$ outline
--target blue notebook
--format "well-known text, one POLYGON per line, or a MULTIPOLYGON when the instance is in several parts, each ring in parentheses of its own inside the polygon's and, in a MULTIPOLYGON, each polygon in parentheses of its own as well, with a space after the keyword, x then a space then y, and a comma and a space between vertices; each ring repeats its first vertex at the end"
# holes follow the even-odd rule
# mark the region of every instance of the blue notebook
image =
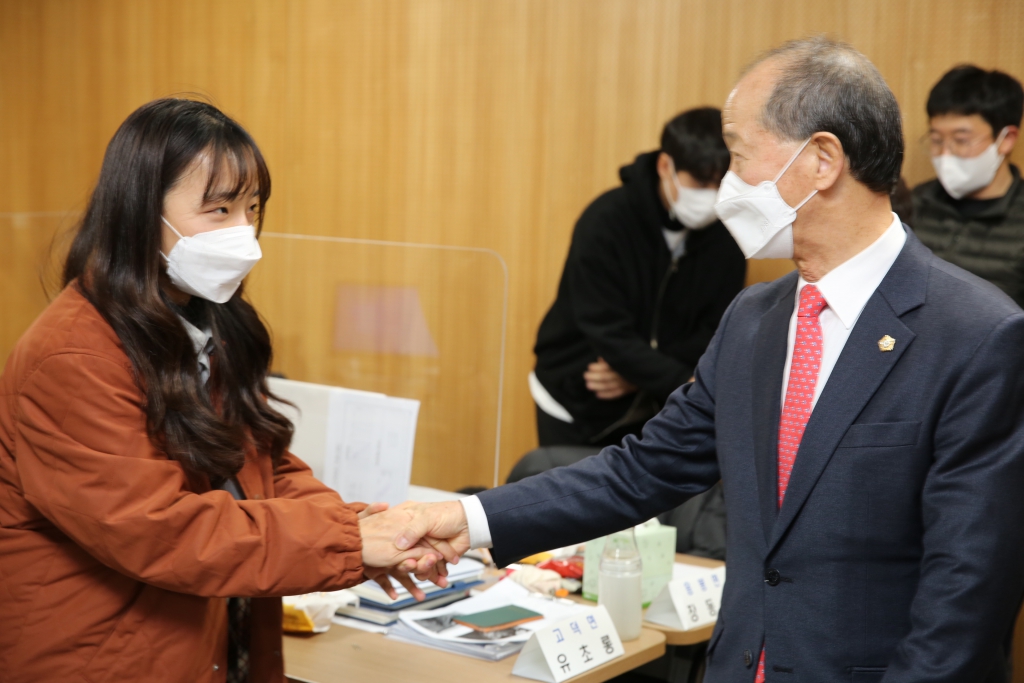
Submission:
MULTIPOLYGON (((380 610, 391 611, 396 611, 420 604, 421 603, 411 596, 406 599, 389 604, 379 602, 367 597, 360 596, 360 604, 380 610)), ((428 593, 426 601, 430 601, 462 591, 463 592, 484 582, 480 580, 470 580, 468 581, 460 581, 452 583, 449 587, 428 593)))

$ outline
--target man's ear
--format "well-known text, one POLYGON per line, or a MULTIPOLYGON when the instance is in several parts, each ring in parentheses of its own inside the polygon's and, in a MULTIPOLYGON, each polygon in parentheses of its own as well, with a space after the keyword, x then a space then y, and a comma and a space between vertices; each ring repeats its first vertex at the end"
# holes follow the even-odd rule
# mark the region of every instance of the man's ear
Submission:
POLYGON ((1014 148, 1014 147, 1019 137, 1020 128, 1016 126, 1008 126, 1005 136, 997 149, 998 153, 1003 156, 1009 156, 1014 148))
POLYGON ((812 136, 810 145, 816 148, 816 156, 817 168, 814 175, 815 187, 818 191, 824 191, 829 189, 837 183, 847 165, 845 154, 841 143, 833 133, 819 132, 812 136))
POLYGON ((670 156, 664 152, 660 152, 658 157, 656 166, 659 177, 663 180, 667 180, 671 178, 673 164, 670 156))

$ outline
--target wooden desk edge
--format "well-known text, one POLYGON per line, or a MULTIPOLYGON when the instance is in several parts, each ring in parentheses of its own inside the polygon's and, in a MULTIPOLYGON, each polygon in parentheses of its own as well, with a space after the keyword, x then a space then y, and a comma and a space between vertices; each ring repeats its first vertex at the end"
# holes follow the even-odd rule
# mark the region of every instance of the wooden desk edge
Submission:
MULTIPOLYGON (((314 636, 285 636, 286 655, 285 660, 286 678, 297 683, 329 683, 344 674, 330 664, 339 664, 337 660, 339 639, 351 638, 376 648, 386 648, 406 652, 414 658, 419 650, 427 658, 451 657, 454 664, 453 669, 481 681, 525 680, 510 673, 519 654, 494 662, 487 662, 452 653, 445 653, 415 645, 386 640, 383 635, 355 631, 335 624, 327 633, 314 636), (289 672, 289 660, 308 658, 310 648, 318 646, 333 650, 332 657, 325 657, 314 663, 303 661, 296 667, 293 661, 289 672)), ((574 683, 596 683, 607 680, 662 657, 666 651, 666 638, 663 632, 644 626, 638 639, 623 643, 625 652, 621 657, 570 679, 574 683)), ((385 681, 399 680, 385 672, 378 671, 378 680, 385 681)))
MULTIPOLYGON (((666 638, 664 632, 649 628, 649 624, 643 626, 639 641, 646 641, 653 635, 656 639, 656 644, 644 646, 636 652, 631 654, 627 652, 623 656, 569 680, 579 683, 586 683, 597 680, 606 681, 664 656, 666 652, 666 638)), ((627 650, 631 644, 637 641, 622 643, 627 650)))
POLYGON ((709 641, 712 635, 715 624, 710 624, 703 627, 686 631, 681 631, 668 626, 664 626, 647 621, 643 622, 644 627, 659 631, 665 634, 666 638, 666 644, 675 646, 694 645, 709 641))

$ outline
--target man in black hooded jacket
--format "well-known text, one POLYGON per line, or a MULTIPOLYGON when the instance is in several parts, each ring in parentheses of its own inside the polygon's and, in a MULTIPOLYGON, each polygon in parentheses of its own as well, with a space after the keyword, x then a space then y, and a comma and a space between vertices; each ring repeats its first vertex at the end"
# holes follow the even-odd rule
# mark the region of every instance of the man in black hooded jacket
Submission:
POLYGON ((722 139, 720 111, 711 107, 686 111, 664 125, 660 150, 639 155, 633 163, 620 169, 622 185, 601 195, 587 207, 576 224, 556 299, 540 326, 535 351, 538 360, 529 382, 536 406, 540 446, 569 445, 603 446, 640 431, 645 421, 656 413, 672 391, 689 380, 729 303, 744 285, 746 264, 742 253, 714 212, 716 190, 729 164, 729 154, 722 139))

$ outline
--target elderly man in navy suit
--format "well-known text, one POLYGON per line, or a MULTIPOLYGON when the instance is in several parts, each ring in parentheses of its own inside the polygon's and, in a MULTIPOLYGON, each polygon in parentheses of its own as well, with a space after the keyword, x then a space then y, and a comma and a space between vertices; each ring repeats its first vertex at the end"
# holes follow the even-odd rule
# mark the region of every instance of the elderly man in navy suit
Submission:
POLYGON ((815 38, 788 44, 767 54, 743 75, 726 103, 722 122, 733 161, 719 193, 718 213, 748 257, 793 257, 798 271, 771 283, 750 287, 733 300, 691 383, 676 391, 641 434, 586 460, 457 502, 430 506, 407 505, 409 525, 394 538, 401 549, 425 538, 447 554, 474 546, 490 547, 501 564, 540 550, 588 540, 648 519, 723 480, 728 512, 728 576, 720 616, 708 647, 707 682, 959 682, 1006 679, 1000 641, 1011 627, 1024 587, 1024 312, 994 286, 933 256, 891 212, 889 193, 899 177, 904 145, 896 100, 873 64, 849 46, 815 38))

